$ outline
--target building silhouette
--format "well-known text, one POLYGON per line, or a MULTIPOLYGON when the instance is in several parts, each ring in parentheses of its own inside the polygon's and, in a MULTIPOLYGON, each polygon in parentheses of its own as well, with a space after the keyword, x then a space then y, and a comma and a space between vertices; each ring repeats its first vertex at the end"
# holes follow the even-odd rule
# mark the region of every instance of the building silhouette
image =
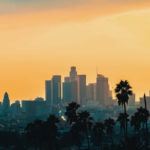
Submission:
POLYGON ((96 99, 99 103, 99 104, 103 106, 106 105, 110 105, 111 103, 112 97, 111 99, 112 95, 111 97, 111 92, 109 88, 108 78, 103 76, 103 75, 98 74, 97 76, 96 83, 96 99))
POLYGON ((30 100, 23 100, 22 103, 22 110, 25 114, 28 119, 30 120, 31 119, 32 120, 36 115, 36 107, 34 101, 30 100))
POLYGON ((78 75, 77 80, 77 85, 78 93, 77 91, 78 97, 77 102, 82 105, 86 104, 86 75, 78 75))
POLYGON ((61 76, 59 75, 54 75, 51 80, 46 80, 45 83, 45 97, 47 104, 51 106, 56 105, 61 102, 61 76))
POLYGON ((74 81, 78 80, 77 79, 77 74, 76 67, 74 66, 72 66, 70 72, 70 78, 71 82, 74 81))
POLYGON ((19 116, 21 112, 21 107, 20 102, 21 101, 17 100, 15 102, 11 104, 10 109, 11 113, 14 117, 19 116))
POLYGON ((86 93, 87 101, 95 101, 96 99, 96 84, 95 83, 91 83, 87 85, 86 89, 86 93))
POLYGON ((8 113, 10 106, 10 101, 9 96, 7 92, 6 91, 3 98, 2 109, 3 113, 8 113))
POLYGON ((78 91, 77 78, 77 74, 76 67, 72 66, 70 71, 70 75, 71 89, 71 101, 77 102, 78 96, 78 91))
POLYGON ((71 91, 72 93, 71 88, 71 86, 70 77, 66 77, 64 78, 63 87, 63 101, 66 103, 70 103, 72 100, 72 96, 71 91))
POLYGON ((135 106, 136 100, 136 95, 133 93, 129 98, 128 105, 131 106, 135 106))
POLYGON ((52 96, 51 91, 52 93, 51 86, 51 80, 46 80, 45 83, 45 99, 48 105, 52 105, 52 96))
POLYGON ((61 76, 59 75, 55 75, 52 77, 51 84, 51 93, 52 105, 56 105, 60 103, 61 101, 61 76))
POLYGON ((112 93, 110 90, 109 84, 108 82, 108 78, 102 75, 98 74, 97 76, 96 83, 94 83, 87 85, 86 80, 86 75, 82 74, 84 75, 78 75, 75 65, 70 68, 69 76, 64 77, 64 80, 62 84, 61 80, 61 76, 60 75, 56 75, 52 76, 51 80, 46 80, 45 83, 45 97, 46 101, 49 106, 56 106, 61 102, 61 98, 62 99, 64 103, 75 102, 80 103, 78 104, 83 105, 87 104, 88 101, 93 101, 98 102, 101 106, 107 105, 105 106, 113 104, 112 103, 112 93), (62 85, 62 89, 61 87, 62 85))

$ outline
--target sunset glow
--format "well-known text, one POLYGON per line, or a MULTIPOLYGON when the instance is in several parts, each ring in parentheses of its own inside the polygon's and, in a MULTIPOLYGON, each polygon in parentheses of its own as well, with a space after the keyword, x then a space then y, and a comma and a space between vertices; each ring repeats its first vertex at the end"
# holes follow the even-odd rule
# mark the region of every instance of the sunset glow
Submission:
POLYGON ((61 6, 54 5, 52 8, 45 5, 40 6, 40 3, 35 5, 33 0, 31 5, 18 3, 14 1, 13 3, 7 3, 8 0, 5 2, 0 2, 0 62, 0 100, 5 91, 8 91, 12 100, 19 99, 32 99, 38 96, 44 97, 44 82, 46 79, 50 79, 53 74, 61 74, 63 77, 68 74, 70 66, 74 65, 77 66, 78 73, 87 74, 87 78, 88 82, 95 82, 96 78, 96 67, 98 72, 108 77, 111 85, 111 89, 114 90, 115 84, 121 79, 127 79, 133 87, 134 92, 136 93, 138 97, 143 95, 145 91, 148 95, 150 88, 150 7, 150 2, 140 0, 137 2, 134 0, 131 2, 124 2, 125 0, 119 3, 107 2, 107 3, 102 0, 88 0, 87 3, 85 1, 79 5, 73 2, 66 6, 65 3, 61 6))

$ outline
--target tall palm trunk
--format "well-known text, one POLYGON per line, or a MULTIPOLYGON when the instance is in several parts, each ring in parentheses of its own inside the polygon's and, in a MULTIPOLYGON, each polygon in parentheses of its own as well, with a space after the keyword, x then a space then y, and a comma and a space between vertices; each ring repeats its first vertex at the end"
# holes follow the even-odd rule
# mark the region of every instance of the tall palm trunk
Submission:
MULTIPOLYGON (((147 111, 147 106, 146 95, 144 93, 144 100, 145 108, 147 111)), ((148 124, 146 119, 146 131, 148 134, 148 124)))
POLYGON ((88 146, 88 150, 90 150, 90 145, 89 132, 89 128, 88 124, 86 124, 86 128, 87 128, 86 132, 87 142, 88 146))
MULTIPOLYGON (((125 118, 125 127, 124 132, 125 134, 125 138, 127 138, 127 131, 128 133, 127 126, 127 118, 125 118)), ((124 105, 124 114, 127 115, 126 106, 125 102, 124 105)))
MULTIPOLYGON (((148 124, 147 119, 145 125, 146 123, 146 135, 145 136, 146 140, 145 138, 146 142, 146 147, 148 147, 148 135, 149 137, 148 128, 148 124)), ((144 93, 144 98, 145 110, 147 110, 147 106, 146 95, 144 93)))

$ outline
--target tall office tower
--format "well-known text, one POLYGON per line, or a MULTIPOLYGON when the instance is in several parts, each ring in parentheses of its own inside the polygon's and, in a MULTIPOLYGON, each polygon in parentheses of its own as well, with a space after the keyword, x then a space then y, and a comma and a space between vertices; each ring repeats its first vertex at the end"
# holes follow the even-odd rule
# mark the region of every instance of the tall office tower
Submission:
POLYGON ((76 67, 72 66, 70 72, 70 76, 71 90, 71 101, 77 102, 78 96, 78 91, 77 87, 78 89, 77 80, 77 74, 76 67))
POLYGON ((107 78, 102 75, 98 74, 97 76, 96 89, 96 99, 102 106, 105 105, 110 105, 111 102, 110 93, 108 81, 108 78, 107 78))
POLYGON ((71 101, 77 102, 78 103, 77 99, 78 101, 78 87, 77 80, 73 81, 71 81, 71 101))
POLYGON ((72 66, 70 72, 70 80, 73 81, 77 80, 77 74, 76 67, 74 66, 72 66))
POLYGON ((9 96, 7 92, 5 92, 2 105, 4 114, 6 111, 7 113, 10 107, 10 101, 9 96))
POLYGON ((129 97, 128 104, 130 106, 135 106, 136 100, 136 95, 134 93, 129 97))
POLYGON ((77 91, 78 97, 77 102, 81 105, 87 104, 86 103, 86 75, 78 75, 77 80, 77 85, 78 93, 77 91))
POLYGON ((63 84, 63 101, 66 103, 70 103, 72 98, 71 95, 72 97, 71 92, 71 86, 70 77, 65 77, 63 84))
POLYGON ((90 83, 89 85, 88 83, 86 90, 87 92, 86 93, 87 101, 95 101, 96 99, 96 84, 94 83, 90 83))
POLYGON ((52 93, 51 84, 51 80, 46 80, 45 83, 45 99, 47 103, 47 104, 51 105, 52 103, 52 98, 51 91, 52 93))
POLYGON ((52 77, 51 84, 51 91, 52 89, 51 95, 52 101, 52 105, 56 105, 61 102, 61 76, 59 75, 55 75, 52 77))
POLYGON ((64 79, 64 83, 65 82, 69 83, 71 81, 70 78, 71 77, 65 77, 64 79))

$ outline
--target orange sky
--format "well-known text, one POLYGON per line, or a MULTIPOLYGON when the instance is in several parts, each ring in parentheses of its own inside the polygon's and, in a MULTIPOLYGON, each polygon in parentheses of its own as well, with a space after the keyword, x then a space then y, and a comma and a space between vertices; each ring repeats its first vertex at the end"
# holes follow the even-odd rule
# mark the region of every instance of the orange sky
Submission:
MULTIPOLYGON (((34 9, 20 6, 20 10, 17 5, 13 6, 13 11, 11 12, 0 13, 0 53, 1 51, 0 60, 0 100, 5 90, 8 91, 12 100, 19 99, 32 99, 37 96, 44 96, 44 82, 46 79, 50 79, 53 74, 67 75, 71 65, 76 65, 79 73, 84 73, 88 75, 88 82, 95 82, 96 74, 96 67, 98 68, 98 72, 107 76, 110 78, 111 88, 113 89, 116 83, 121 79, 125 79, 129 80, 138 97, 142 95, 144 92, 148 93, 150 86, 150 57, 150 4, 147 0, 137 2, 134 1, 125 3, 104 3, 96 0, 92 4, 90 0, 89 3, 79 6, 48 9, 34 9)), ((0 9, 4 5, 0 2, 0 9)), ((5 7, 10 8, 9 3, 5 7)))

